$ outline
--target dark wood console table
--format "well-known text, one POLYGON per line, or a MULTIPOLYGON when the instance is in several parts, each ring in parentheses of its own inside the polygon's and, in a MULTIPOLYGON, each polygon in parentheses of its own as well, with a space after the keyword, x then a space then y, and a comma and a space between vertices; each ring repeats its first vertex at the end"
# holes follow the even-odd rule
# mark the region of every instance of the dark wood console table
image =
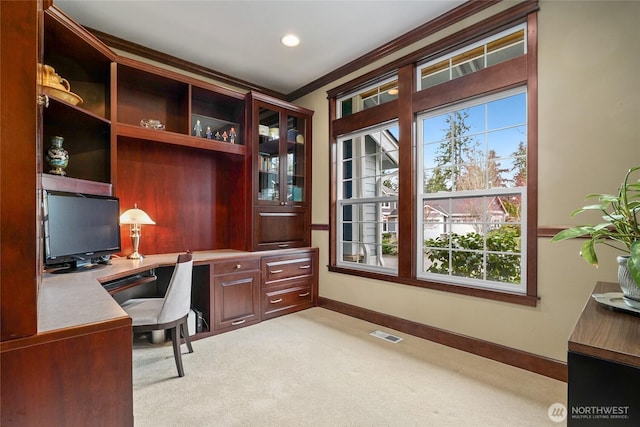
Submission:
MULTIPOLYGON (((640 426, 640 405, 638 387, 640 383, 640 315, 612 309, 597 302, 590 297, 568 341, 568 426, 640 426)), ((616 283, 597 282, 593 293, 620 292, 620 286, 616 283)))

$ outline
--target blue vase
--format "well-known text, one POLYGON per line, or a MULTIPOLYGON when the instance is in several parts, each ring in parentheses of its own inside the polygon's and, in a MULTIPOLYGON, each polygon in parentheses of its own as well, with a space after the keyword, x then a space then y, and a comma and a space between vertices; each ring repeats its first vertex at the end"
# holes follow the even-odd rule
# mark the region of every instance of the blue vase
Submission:
POLYGON ((51 168, 48 173, 64 176, 67 173, 63 170, 68 166, 69 157, 68 153, 62 146, 65 138, 58 136, 53 136, 51 139, 51 145, 47 152, 46 159, 51 168))

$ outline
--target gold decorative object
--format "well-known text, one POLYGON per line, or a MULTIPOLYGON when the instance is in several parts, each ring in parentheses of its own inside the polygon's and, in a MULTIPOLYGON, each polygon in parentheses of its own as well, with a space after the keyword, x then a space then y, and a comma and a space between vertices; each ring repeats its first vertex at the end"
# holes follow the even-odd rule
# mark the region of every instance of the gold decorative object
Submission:
POLYGON ((42 85, 42 91, 47 95, 64 101, 73 105, 80 105, 83 101, 81 97, 70 91, 70 85, 68 81, 56 73, 54 68, 48 65, 39 63, 37 69, 37 82, 42 85))
POLYGON ((128 259, 134 259, 139 260, 144 257, 138 252, 141 233, 141 225, 152 225, 156 223, 151 219, 147 213, 137 207, 137 202, 133 208, 126 211, 120 216, 120 224, 130 224, 131 238, 134 252, 127 256, 128 259))

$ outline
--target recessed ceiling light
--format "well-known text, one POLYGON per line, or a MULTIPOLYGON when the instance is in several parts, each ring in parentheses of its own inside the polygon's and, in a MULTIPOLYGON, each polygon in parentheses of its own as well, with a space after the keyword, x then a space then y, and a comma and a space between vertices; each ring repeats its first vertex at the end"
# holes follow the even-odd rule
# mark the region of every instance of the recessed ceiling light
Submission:
POLYGON ((298 45, 299 45, 300 41, 298 37, 293 34, 287 34, 281 38, 281 43, 286 46, 289 47, 294 47, 298 45))

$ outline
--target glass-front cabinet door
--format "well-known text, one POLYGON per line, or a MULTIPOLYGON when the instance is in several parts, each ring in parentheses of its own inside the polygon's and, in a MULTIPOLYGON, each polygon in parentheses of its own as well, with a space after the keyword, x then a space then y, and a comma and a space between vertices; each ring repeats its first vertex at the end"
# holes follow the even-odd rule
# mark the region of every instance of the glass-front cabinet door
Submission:
POLYGON ((280 123, 280 112, 261 106, 258 109, 258 143, 257 166, 258 170, 257 197, 258 201, 280 201, 280 179, 281 175, 280 166, 280 133, 279 129, 280 123))
POLYGON ((252 207, 251 230, 251 241, 247 245, 256 251, 309 246, 311 242, 310 222, 311 160, 312 111, 263 94, 251 92, 248 98, 251 110, 251 155, 250 162, 253 168, 251 200, 252 207))
POLYGON ((305 199, 306 195, 304 194, 305 188, 305 139, 306 119, 297 116, 287 115, 286 160, 286 168, 285 172, 286 178, 286 198, 285 203, 302 203, 305 199))
POLYGON ((306 197, 305 190, 305 142, 307 123, 307 119, 265 106, 258 106, 258 141, 257 164, 258 171, 257 194, 257 201, 274 202, 282 206, 300 204, 304 202, 306 197))

